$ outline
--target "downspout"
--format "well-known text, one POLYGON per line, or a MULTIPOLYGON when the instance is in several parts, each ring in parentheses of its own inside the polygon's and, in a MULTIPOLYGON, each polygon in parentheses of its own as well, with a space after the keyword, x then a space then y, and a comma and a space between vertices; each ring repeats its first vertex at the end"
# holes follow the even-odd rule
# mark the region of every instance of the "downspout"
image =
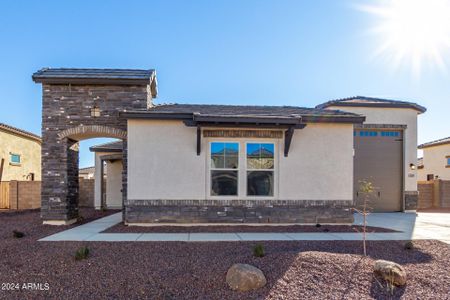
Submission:
POLYGON ((0 165, 0 182, 2 181, 2 177, 4 164, 4 158, 1 158, 0 165))

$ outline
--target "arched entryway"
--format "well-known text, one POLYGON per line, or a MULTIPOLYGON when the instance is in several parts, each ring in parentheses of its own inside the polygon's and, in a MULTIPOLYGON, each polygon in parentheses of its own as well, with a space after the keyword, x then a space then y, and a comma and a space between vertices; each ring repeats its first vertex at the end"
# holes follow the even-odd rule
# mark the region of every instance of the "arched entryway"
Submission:
POLYGON ((120 113, 129 110, 145 110, 152 105, 152 99, 157 96, 156 81, 156 75, 154 70, 82 69, 51 69, 45 68, 33 74, 33 80, 43 85, 42 108, 42 177, 41 200, 41 215, 45 223, 58 225, 76 222, 78 215, 78 143, 82 140, 98 137, 110 137, 119 139, 123 141, 122 158, 123 165, 122 180, 122 197, 125 202, 127 193, 127 141, 127 125, 126 120, 120 117, 120 113))

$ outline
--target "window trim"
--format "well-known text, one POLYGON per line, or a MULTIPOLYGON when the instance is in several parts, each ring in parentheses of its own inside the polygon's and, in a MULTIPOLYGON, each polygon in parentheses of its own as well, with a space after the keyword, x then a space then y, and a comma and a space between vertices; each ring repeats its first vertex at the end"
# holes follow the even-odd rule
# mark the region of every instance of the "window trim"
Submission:
POLYGON ((449 168, 450 168, 450 155, 447 155, 446 157, 447 163, 446 161, 446 166, 444 167, 449 168))
POLYGON ((11 152, 9 153, 10 155, 9 164, 13 166, 20 166, 22 163, 22 156, 20 154, 11 152), (19 162, 13 162, 12 159, 13 156, 18 156, 19 158, 19 162))
POLYGON ((239 138, 225 138, 216 137, 204 139, 207 141, 207 149, 205 157, 206 162, 205 191, 205 195, 206 199, 215 200, 270 200, 277 199, 279 191, 279 169, 278 169, 280 150, 280 142, 281 140, 269 138, 253 138, 249 139, 239 138), (211 195, 211 169, 211 162, 210 164, 211 156, 211 142, 234 143, 239 143, 239 168, 237 169, 238 173, 238 196, 227 196, 211 195), (270 170, 274 172, 274 187, 273 196, 247 196, 247 175, 246 177, 247 168, 246 147, 247 143, 270 143, 274 145, 274 169, 270 170))

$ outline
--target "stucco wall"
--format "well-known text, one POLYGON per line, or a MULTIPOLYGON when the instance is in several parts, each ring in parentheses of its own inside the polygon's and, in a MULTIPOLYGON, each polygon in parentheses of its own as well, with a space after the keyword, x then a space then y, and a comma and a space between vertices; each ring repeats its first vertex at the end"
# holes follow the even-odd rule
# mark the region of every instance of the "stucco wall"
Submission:
POLYGON ((288 158, 280 154, 280 199, 301 199, 324 200, 349 200, 353 198, 353 126, 349 124, 332 124, 319 123, 315 124, 309 124, 302 130, 295 130, 288 158))
POLYGON ((413 109, 391 108, 354 107, 343 107, 331 106, 327 109, 337 109, 360 114, 366 116, 365 124, 385 124, 406 125, 404 139, 405 150, 404 157, 404 185, 405 191, 417 191, 417 170, 410 170, 410 164, 412 163, 417 166, 417 118, 418 112, 413 109))
POLYGON ((441 145, 430 147, 423 149, 423 164, 424 168, 418 170, 419 180, 423 181, 427 179, 427 174, 432 174, 439 177, 439 179, 450 180, 450 168, 446 167, 447 163, 447 159, 446 156, 450 156, 450 144, 444 144, 446 145, 441 145))
MULTIPOLYGON (((151 200, 166 199, 183 200, 196 199, 200 200, 210 199, 208 186, 208 166, 207 162, 208 144, 212 139, 202 138, 202 150, 199 157, 196 153, 196 128, 186 127, 182 122, 178 121, 128 120, 128 200, 151 200)), ((271 199, 290 200, 351 200, 353 192, 353 127, 349 124, 325 124, 309 124, 304 130, 296 130, 293 139, 288 157, 283 156, 284 143, 282 139, 275 140, 278 149, 275 186, 275 196, 271 199)), ((241 199, 249 197, 234 197, 234 199, 241 199)))
POLYGON ((0 159, 4 159, 3 173, 1 180, 6 181, 17 180, 21 181, 30 180, 27 177, 30 173, 34 173, 34 180, 41 180, 41 147, 40 143, 34 140, 13 134, 0 130, 0 159), (20 155, 21 163, 18 165, 10 164, 10 153, 12 153, 20 155))
MULTIPOLYGON (((106 179, 105 183, 106 195, 106 204, 108 208, 122 208, 122 171, 123 165, 122 161, 117 161, 111 162, 107 161, 105 167, 106 179)), ((95 152, 95 183, 94 202, 96 210, 101 208, 101 198, 102 194, 101 187, 101 157, 105 155, 112 155, 118 153, 104 152, 95 152)))
POLYGON ((108 208, 122 208, 122 191, 121 193, 122 185, 122 167, 123 165, 121 160, 114 161, 107 161, 106 166, 107 171, 106 186, 106 204, 108 208))

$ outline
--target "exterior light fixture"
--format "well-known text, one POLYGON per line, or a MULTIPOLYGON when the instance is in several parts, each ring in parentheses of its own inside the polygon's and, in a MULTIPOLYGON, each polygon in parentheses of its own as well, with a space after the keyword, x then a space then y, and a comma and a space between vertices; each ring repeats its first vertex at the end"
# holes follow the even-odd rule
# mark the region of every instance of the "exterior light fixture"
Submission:
POLYGON ((100 112, 101 112, 98 106, 94 105, 90 110, 91 117, 98 117, 100 116, 100 112))
POLYGON ((411 162, 409 166, 411 170, 415 170, 416 168, 416 166, 412 163, 411 162))

